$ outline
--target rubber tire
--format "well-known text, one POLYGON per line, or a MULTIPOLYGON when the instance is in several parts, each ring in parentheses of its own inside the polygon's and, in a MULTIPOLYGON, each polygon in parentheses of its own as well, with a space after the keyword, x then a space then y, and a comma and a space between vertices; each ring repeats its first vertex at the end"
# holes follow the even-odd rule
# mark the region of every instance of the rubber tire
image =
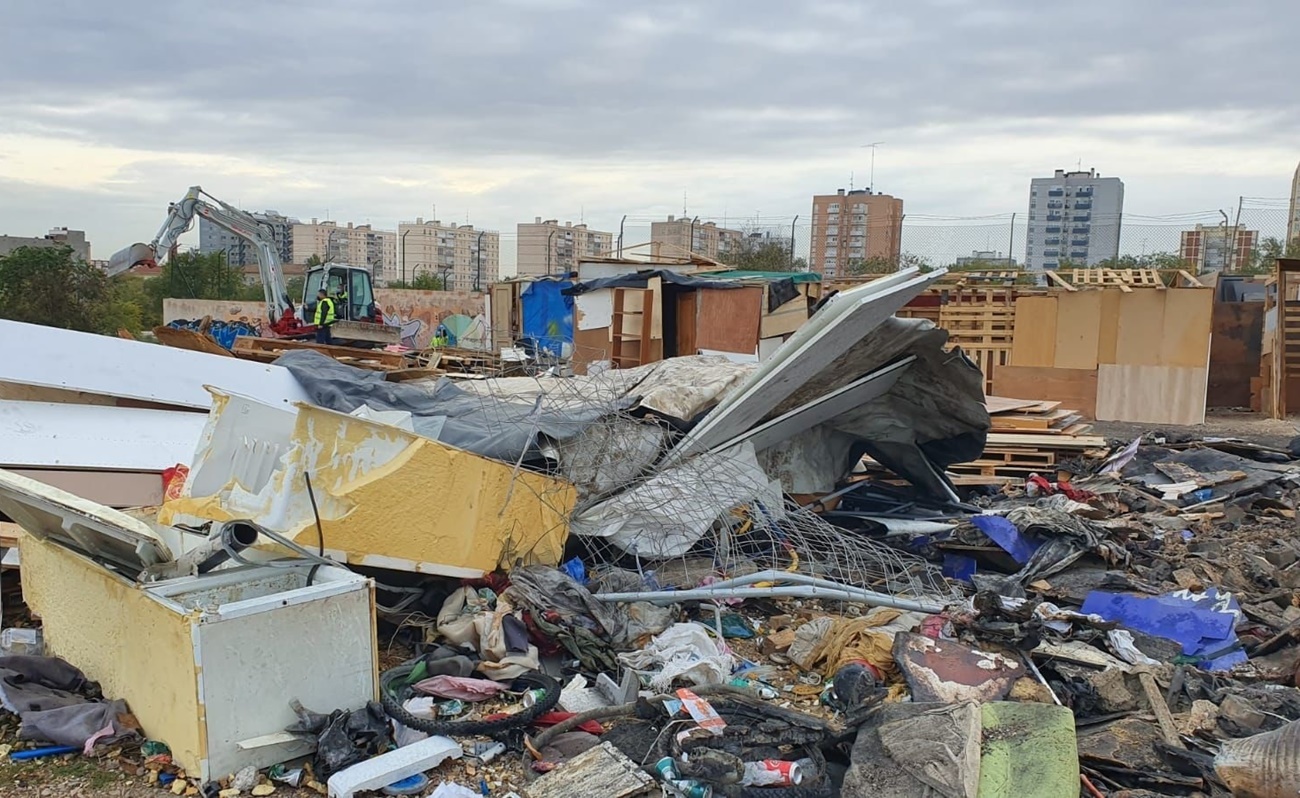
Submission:
POLYGON ((529 725, 537 718, 553 710, 559 701, 562 687, 558 681, 543 673, 535 671, 521 675, 518 679, 545 691, 543 696, 534 704, 521 712, 493 721, 432 721, 414 716, 401 705, 403 700, 388 690, 389 681, 409 675, 413 665, 402 665, 381 674, 381 702, 388 716, 409 728, 432 735, 455 736, 486 736, 512 729, 529 725))

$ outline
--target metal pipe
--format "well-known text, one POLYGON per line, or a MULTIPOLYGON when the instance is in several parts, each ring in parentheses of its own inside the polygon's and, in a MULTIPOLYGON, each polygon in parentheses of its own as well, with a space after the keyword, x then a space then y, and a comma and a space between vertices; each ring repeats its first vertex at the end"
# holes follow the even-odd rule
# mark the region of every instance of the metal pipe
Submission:
POLYGON ((796 215, 792 221, 791 228, 790 260, 790 264, 792 271, 794 266, 795 256, 795 225, 800 215, 796 215))
MULTIPOLYGON (((762 582, 789 582, 801 585, 823 588, 829 590, 857 593, 872 599, 885 599, 893 601, 909 601, 892 596, 802 573, 769 569, 759 572, 712 583, 707 587, 721 587, 744 586, 762 582)), ((920 611, 937 612, 942 610, 943 604, 935 604, 936 609, 920 611)), ((880 606, 893 606, 881 603, 880 606)))
POLYGON ((623 246, 624 226, 627 216, 625 213, 620 221, 618 241, 618 257, 622 259, 623 253, 623 246))
POLYGON ((674 591, 648 591, 628 593, 595 594, 596 599, 609 602, 624 602, 643 601, 659 604, 669 604, 684 601, 713 601, 721 599, 766 598, 782 597, 827 599, 933 614, 943 611, 943 605, 938 603, 909 601, 867 591, 857 592, 834 591, 813 586, 793 585, 794 586, 759 588, 743 587, 719 589, 708 588, 674 591))
POLYGON ((402 269, 402 282, 403 288, 408 287, 406 283, 407 277, 405 255, 405 237, 411 232, 409 228, 407 230, 403 231, 400 237, 400 242, 402 269))

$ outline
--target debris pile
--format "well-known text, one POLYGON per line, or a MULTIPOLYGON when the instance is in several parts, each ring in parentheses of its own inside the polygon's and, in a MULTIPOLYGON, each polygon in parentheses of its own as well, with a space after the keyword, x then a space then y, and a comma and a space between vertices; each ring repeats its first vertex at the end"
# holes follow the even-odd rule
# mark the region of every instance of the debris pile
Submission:
MULTIPOLYGON (((169 400, 197 410, 196 386, 212 403, 191 458, 181 461, 161 507, 118 511, 17 474, 0 472, 0 512, 20 526, 25 601, 42 616, 45 646, 119 698, 102 728, 121 757, 176 794, 265 795, 293 786, 343 798, 361 793, 522 796, 991 796, 1294 795, 1300 728, 1300 466, 1289 451, 1241 441, 1156 435, 1108 442, 1055 403, 984 397, 981 372, 930 323, 891 315, 934 277, 900 273, 834 296, 770 358, 754 366, 698 355, 584 376, 391 380, 371 363, 349 364, 309 347, 276 349, 274 364, 186 353, 216 365, 209 381, 178 377, 169 400), (247 395, 248 368, 263 370, 278 388, 247 395)), ((8 677, 0 657, 0 699, 23 682, 8 677)), ((0 364, 0 383, 34 379, 0 364)))

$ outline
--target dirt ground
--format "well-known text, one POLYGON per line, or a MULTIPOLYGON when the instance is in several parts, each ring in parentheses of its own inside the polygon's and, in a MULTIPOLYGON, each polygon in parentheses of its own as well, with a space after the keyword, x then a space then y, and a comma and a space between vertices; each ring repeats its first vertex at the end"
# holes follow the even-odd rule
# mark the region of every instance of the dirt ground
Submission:
POLYGON ((1179 426, 1144 424, 1121 422, 1092 422, 1093 434, 1112 439, 1130 440, 1148 432, 1162 432, 1176 438, 1225 437, 1240 438, 1256 444, 1275 448, 1286 449, 1290 441, 1300 434, 1300 419, 1295 418, 1276 420, 1252 412, 1223 409, 1216 409, 1207 412, 1206 423, 1192 426, 1179 426))

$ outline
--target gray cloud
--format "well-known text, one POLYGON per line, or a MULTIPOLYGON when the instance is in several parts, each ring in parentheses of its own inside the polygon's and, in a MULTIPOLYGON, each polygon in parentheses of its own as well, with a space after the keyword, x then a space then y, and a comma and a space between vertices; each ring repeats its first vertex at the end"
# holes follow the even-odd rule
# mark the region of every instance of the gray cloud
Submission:
MULTIPOLYGON (((748 0, 615 4, 586 0, 480 0, 470 3, 227 0, 208 4, 81 0, 59 3, 14 0, 0 33, 0 134, 157 154, 160 160, 138 159, 98 190, 163 203, 191 182, 229 182, 240 194, 303 216, 347 208, 394 221, 438 200, 509 230, 517 220, 589 209, 608 227, 623 213, 674 208, 684 187, 714 210, 757 207, 788 215, 806 212, 809 194, 845 184, 848 171, 866 169, 861 143, 885 139, 878 170, 911 207, 938 214, 1021 210, 1028 178, 1100 151, 1121 153, 1130 144, 1170 152, 1170 162, 1137 164, 1152 176, 1176 173, 1181 148, 1211 148, 1230 161, 1255 150, 1274 163, 1300 127, 1293 83, 1298 61, 1292 38, 1300 12, 1294 0, 1255 0, 1231 6, 1205 0, 1112 0, 1059 4, 985 0, 924 0, 910 3, 748 0), (224 166, 184 169, 184 153, 239 159, 278 170, 276 177, 231 174, 224 166), (449 172, 480 167, 501 172, 486 192, 446 187, 449 172), (1060 142, 1022 163, 1028 140, 1060 142), (1191 121, 1177 130, 1149 122, 1162 116, 1191 121), (986 147, 980 158, 964 150, 974 140, 986 147), (1097 128, 1098 119, 1134 121, 1097 128), (381 178, 416 181, 405 189, 381 178)), ((1283 193, 1285 173, 1266 183, 1256 162, 1205 185, 1206 197, 1283 193)), ((26 182, 0 196, 0 213, 15 214, 14 193, 46 198, 26 182)), ((1173 193, 1152 205, 1184 200, 1173 193)))

